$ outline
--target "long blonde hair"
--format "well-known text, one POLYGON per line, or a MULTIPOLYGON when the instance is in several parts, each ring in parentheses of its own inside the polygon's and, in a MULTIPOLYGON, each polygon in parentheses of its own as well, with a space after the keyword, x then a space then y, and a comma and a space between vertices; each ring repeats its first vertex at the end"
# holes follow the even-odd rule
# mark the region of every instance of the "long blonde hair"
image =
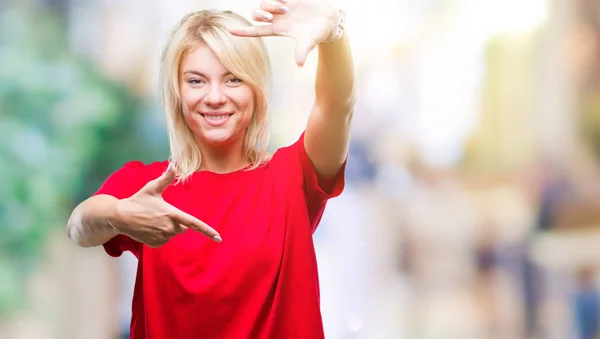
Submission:
POLYGON ((266 48, 261 38, 249 38, 235 37, 229 33, 228 28, 241 25, 250 26, 250 22, 241 16, 230 11, 203 10, 186 14, 171 31, 161 54, 160 76, 161 94, 165 112, 172 160, 176 165, 178 181, 184 181, 195 172, 199 170, 202 162, 200 149, 192 131, 184 119, 180 94, 179 69, 182 58, 199 42, 205 43, 217 57, 226 69, 250 86, 255 96, 254 110, 251 121, 247 129, 243 147, 244 155, 252 170, 266 161, 266 152, 269 140, 268 112, 270 73, 270 64, 266 48))

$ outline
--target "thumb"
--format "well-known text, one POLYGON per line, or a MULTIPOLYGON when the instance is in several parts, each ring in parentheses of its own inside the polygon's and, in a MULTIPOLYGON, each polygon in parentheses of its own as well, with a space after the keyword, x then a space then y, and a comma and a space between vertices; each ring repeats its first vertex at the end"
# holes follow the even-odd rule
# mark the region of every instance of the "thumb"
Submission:
POLYGON ((306 40, 300 41, 297 46, 295 52, 295 61, 298 66, 303 66, 309 53, 317 46, 317 42, 313 39, 308 39, 306 40))
POLYGON ((173 162, 169 162, 169 164, 166 170, 162 175, 155 179, 151 181, 147 184, 148 193, 153 194, 159 195, 175 180, 176 176, 175 164, 173 162))

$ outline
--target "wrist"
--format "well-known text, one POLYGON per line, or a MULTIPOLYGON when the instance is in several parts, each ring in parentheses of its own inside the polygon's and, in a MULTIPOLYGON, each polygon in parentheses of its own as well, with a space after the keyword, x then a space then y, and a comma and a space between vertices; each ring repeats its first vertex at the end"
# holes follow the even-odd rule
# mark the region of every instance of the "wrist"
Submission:
POLYGON ((323 43, 332 43, 339 40, 343 37, 345 29, 345 12, 342 10, 337 10, 337 16, 336 18, 337 22, 330 34, 321 42, 323 43))
POLYGON ((114 233, 119 234, 124 234, 123 226, 125 223, 121 220, 123 220, 121 210, 122 212, 122 208, 123 200, 119 199, 113 203, 109 214, 106 220, 108 226, 114 233))

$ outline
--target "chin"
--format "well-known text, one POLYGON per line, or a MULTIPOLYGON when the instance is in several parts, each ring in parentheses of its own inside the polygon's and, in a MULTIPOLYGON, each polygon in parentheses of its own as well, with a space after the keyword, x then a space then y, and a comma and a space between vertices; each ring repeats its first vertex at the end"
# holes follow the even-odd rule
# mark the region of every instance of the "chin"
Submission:
POLYGON ((234 135, 227 131, 210 131, 212 132, 205 133, 200 139, 205 143, 209 145, 220 146, 226 145, 231 143, 236 139, 234 135))

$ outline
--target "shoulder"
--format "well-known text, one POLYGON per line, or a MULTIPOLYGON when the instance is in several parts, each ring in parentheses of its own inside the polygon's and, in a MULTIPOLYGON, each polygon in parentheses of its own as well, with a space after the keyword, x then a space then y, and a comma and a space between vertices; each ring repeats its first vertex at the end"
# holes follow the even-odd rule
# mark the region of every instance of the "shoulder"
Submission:
POLYGON ((145 163, 139 160, 132 160, 127 162, 122 165, 122 168, 125 168, 137 170, 145 170, 152 169, 161 168, 164 166, 168 166, 168 161, 166 160, 162 161, 158 161, 149 163, 145 163))
POLYGON ((277 163, 281 163, 291 165, 294 159, 298 159, 304 149, 304 132, 293 142, 278 148, 272 155, 270 161, 277 163))
POLYGON ((120 168, 116 170, 113 174, 122 173, 127 175, 134 176, 138 179, 152 178, 154 174, 158 174, 162 173, 166 169, 168 165, 168 161, 158 161, 149 163, 145 163, 136 159, 131 161, 127 162, 120 168))
POLYGON ((287 183, 296 186, 302 186, 303 171, 302 160, 303 138, 301 137, 292 143, 282 146, 275 150, 270 158, 265 165, 267 172, 281 184, 287 183))
POLYGON ((157 177, 165 170, 168 165, 168 161, 156 162, 146 164, 138 160, 135 160, 127 162, 110 174, 104 181, 100 188, 96 191, 94 195, 101 194, 108 194, 120 198, 126 197, 134 193, 151 180, 157 177))

